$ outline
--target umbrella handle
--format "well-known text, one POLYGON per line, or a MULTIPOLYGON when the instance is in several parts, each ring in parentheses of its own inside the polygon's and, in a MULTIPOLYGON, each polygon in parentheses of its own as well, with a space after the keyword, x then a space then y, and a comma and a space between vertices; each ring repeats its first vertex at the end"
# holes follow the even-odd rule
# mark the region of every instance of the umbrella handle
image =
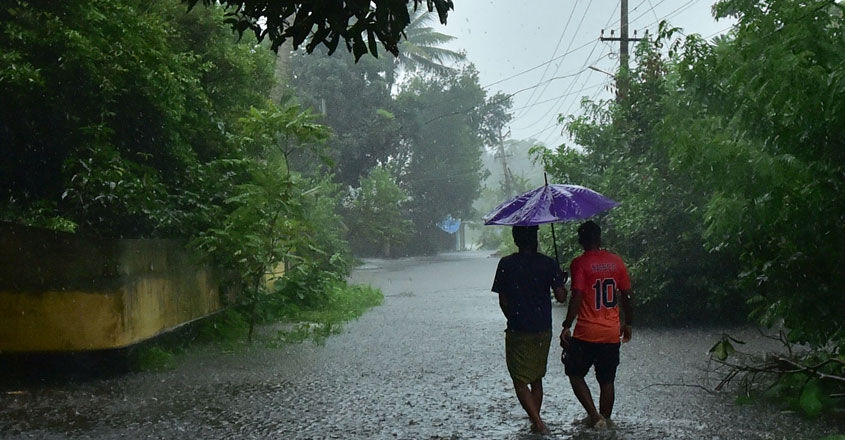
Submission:
POLYGON ((556 237, 553 223, 551 223, 551 229, 553 241, 553 245, 555 253, 555 260, 558 266, 559 267, 560 267, 559 254, 557 245, 556 241, 556 237))
MULTIPOLYGON (((558 252, 558 248, 556 242, 556 238, 554 229, 554 225, 555 224, 551 223, 553 243, 555 254, 555 260, 558 268, 560 268, 560 264, 558 252)), ((568 272, 563 270, 561 270, 563 275, 563 283, 565 284, 568 280, 568 272)))

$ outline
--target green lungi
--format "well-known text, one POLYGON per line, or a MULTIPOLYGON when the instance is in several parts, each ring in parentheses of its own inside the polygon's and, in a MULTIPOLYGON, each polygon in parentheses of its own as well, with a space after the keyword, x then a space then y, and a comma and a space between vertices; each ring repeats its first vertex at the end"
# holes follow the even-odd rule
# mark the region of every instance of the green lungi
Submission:
POLYGON ((528 384, 532 383, 544 377, 546 372, 551 338, 551 330, 543 332, 529 333, 505 331, 506 364, 510 375, 516 381, 528 384))

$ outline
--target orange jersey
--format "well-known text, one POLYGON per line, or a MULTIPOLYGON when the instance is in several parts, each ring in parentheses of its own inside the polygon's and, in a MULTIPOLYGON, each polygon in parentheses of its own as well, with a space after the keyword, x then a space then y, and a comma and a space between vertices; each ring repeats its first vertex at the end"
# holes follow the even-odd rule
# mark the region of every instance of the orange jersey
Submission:
POLYGON ((611 252, 603 250, 589 250, 573 260, 570 267, 572 282, 571 287, 573 291, 580 290, 584 294, 573 337, 587 342, 608 343, 620 343, 620 326, 618 301, 619 297, 619 291, 630 290, 631 285, 627 269, 622 259, 617 255, 611 252))

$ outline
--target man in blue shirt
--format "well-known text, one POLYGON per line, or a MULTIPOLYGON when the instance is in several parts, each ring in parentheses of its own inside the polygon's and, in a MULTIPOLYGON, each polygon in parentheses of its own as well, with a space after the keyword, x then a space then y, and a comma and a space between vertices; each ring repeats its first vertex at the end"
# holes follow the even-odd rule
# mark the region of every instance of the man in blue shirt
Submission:
POLYGON ((532 425, 531 431, 546 434, 548 430, 540 416, 543 395, 542 380, 545 374, 551 338, 551 306, 550 291, 554 291, 556 301, 564 302, 566 298, 565 281, 563 273, 553 259, 538 252, 537 226, 526 227, 514 226, 512 232, 513 238, 519 252, 504 257, 500 260, 491 290, 499 294, 499 305, 507 321, 505 344, 507 365, 518 400, 528 415, 532 425))

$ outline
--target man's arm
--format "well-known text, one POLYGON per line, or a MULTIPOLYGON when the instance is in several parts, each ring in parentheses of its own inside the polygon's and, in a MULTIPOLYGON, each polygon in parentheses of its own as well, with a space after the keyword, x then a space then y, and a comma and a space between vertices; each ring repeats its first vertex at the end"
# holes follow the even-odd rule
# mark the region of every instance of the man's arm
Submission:
POLYGON ((502 311, 505 317, 508 318, 509 314, 508 304, 507 297, 503 294, 499 293, 498 295, 500 308, 502 311))
POLYGON ((622 322, 620 328, 620 334, 622 337, 622 342, 626 343, 630 341, 632 337, 632 331, 633 307, 631 297, 632 291, 628 289, 621 291, 620 302, 622 313, 622 322))
POLYGON ((564 285, 562 285, 557 287, 553 288, 554 296, 557 302, 562 303, 566 302, 567 293, 566 289, 564 285))
POLYGON ((572 294, 570 299, 566 317, 563 323, 563 328, 560 337, 560 343, 561 347, 566 348, 569 344, 571 336, 570 328, 573 322, 578 315, 581 307, 584 294, 580 289, 572 289, 572 294))

